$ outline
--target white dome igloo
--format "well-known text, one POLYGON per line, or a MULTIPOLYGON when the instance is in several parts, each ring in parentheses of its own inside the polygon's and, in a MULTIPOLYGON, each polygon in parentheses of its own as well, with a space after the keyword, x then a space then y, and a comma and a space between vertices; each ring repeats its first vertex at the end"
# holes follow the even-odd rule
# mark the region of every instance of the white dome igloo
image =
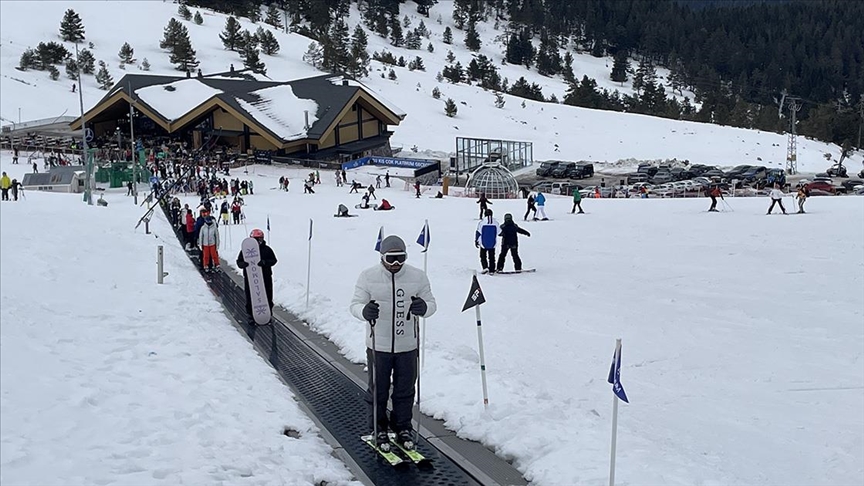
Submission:
POLYGON ((484 163, 472 173, 465 188, 469 196, 478 197, 482 194, 491 199, 500 199, 513 198, 517 197, 518 188, 518 184, 515 178, 507 168, 498 163, 484 163))

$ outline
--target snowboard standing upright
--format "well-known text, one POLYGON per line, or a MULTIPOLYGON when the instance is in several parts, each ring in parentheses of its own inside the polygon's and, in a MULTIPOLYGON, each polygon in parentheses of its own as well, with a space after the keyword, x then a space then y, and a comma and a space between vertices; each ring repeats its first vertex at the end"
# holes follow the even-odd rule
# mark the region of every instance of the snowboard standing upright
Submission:
POLYGON ((258 263, 261 261, 260 249, 258 241, 254 238, 249 238, 243 239, 242 246, 243 258, 248 265, 245 270, 246 279, 250 292, 251 305, 253 317, 256 324, 261 325, 266 325, 270 323, 271 319, 271 313, 263 278, 262 270, 258 263))

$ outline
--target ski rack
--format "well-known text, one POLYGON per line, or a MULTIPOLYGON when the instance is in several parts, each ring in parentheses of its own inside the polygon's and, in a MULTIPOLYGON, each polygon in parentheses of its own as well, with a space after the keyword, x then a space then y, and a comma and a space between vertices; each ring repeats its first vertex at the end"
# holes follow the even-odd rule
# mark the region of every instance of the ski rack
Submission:
MULTIPOLYGON (((341 357, 332 342, 310 330, 294 317, 279 308, 274 309, 273 326, 249 325, 245 309, 245 297, 241 276, 226 272, 204 275, 203 269, 199 268, 216 298, 220 300, 226 313, 298 397, 298 402, 307 414, 320 428, 322 437, 335 449, 335 455, 346 463, 358 479, 366 485, 379 486, 429 485, 433 486, 521 486, 529 484, 513 467, 480 444, 459 439, 440 422, 423 416, 415 409, 415 425, 420 433, 416 446, 418 451, 433 462, 426 468, 411 464, 395 467, 386 463, 359 438, 368 433, 365 376, 362 365, 351 364, 341 357)), ((182 241, 180 232, 175 235, 182 241)), ((199 267, 194 257, 189 257, 199 267)))

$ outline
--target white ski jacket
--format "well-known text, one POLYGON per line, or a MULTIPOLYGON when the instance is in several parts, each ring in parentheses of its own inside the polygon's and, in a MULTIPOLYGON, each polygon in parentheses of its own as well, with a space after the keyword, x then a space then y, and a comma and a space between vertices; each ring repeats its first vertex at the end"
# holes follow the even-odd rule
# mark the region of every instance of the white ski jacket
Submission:
POLYGON ((769 195, 771 199, 778 200, 783 199, 783 198, 785 194, 779 189, 775 189, 777 188, 771 190, 769 195))
POLYGON ((209 246, 214 246, 219 247, 219 240, 218 227, 215 222, 210 224, 203 224, 199 230, 199 234, 198 243, 200 247, 209 246))
MULTIPOLYGON (((406 264, 399 272, 393 274, 379 263, 361 273, 357 281, 350 308, 351 313, 358 319, 363 320, 363 309, 369 301, 375 300, 379 307, 379 317, 375 325, 376 351, 392 353, 400 353, 417 349, 417 331, 409 314, 412 296, 420 297, 427 303, 426 317, 433 315, 437 308, 428 278, 424 272, 417 268, 406 264)), ((365 334, 367 348, 372 349, 371 327, 367 321, 365 334)))

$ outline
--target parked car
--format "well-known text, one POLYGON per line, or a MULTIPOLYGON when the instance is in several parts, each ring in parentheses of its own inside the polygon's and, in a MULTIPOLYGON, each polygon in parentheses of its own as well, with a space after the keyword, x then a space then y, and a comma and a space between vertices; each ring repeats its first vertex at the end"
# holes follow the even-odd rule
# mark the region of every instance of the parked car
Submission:
POLYGON ((644 183, 648 182, 649 178, 648 174, 642 173, 636 172, 638 173, 627 174, 627 185, 631 185, 639 183, 644 183))
POLYGON ((694 174, 694 177, 699 176, 703 173, 710 169, 709 168, 709 167, 703 164, 694 164, 689 167, 689 171, 694 174))
POLYGON ((650 182, 653 184, 663 184, 671 182, 675 179, 670 172, 666 171, 658 171, 651 177, 650 182))
POLYGON ((709 170, 701 174, 702 177, 713 178, 722 178, 726 177, 726 174, 721 170, 715 168, 710 170, 709 170))
POLYGON ((836 188, 830 183, 822 181, 816 181, 809 183, 806 187, 810 192, 811 196, 820 195, 834 195, 836 192, 836 188))
POLYGON ((769 187, 773 186, 773 184, 779 184, 781 187, 786 185, 786 177, 784 169, 770 169, 767 173, 765 180, 766 185, 769 187))
POLYGON ((760 179, 766 178, 767 174, 767 168, 763 166, 759 166, 757 167, 753 167, 744 173, 742 175, 742 179, 748 182, 754 182, 760 179))
POLYGON ((847 192, 854 192, 855 188, 860 185, 864 185, 864 181, 857 179, 848 179, 842 182, 841 181, 841 186, 845 188, 847 192))
POLYGON ((732 179, 741 179, 743 174, 755 166, 745 165, 739 165, 727 172, 727 178, 732 179))
POLYGON ((570 184, 565 182, 543 182, 536 184, 532 187, 532 190, 543 192, 547 194, 562 195, 567 195, 571 194, 572 189, 570 184))
POLYGON ((654 176, 657 173, 658 169, 657 167, 645 164, 643 164, 638 167, 637 172, 640 172, 648 174, 649 178, 654 176))
POLYGON ((543 162, 537 170, 536 168, 536 175, 538 176, 545 177, 550 176, 551 172, 561 163, 556 161, 557 162, 543 162))
POLYGON ((570 170, 567 177, 576 178, 588 178, 594 176, 594 167, 592 163, 576 163, 576 167, 570 170))
POLYGON ((561 163, 554 168, 549 175, 555 178, 563 178, 567 176, 569 170, 576 167, 575 163, 569 162, 571 163, 561 163))
POLYGON ((839 177, 843 178, 848 177, 846 167, 839 163, 836 163, 826 171, 829 176, 835 177, 839 177))

